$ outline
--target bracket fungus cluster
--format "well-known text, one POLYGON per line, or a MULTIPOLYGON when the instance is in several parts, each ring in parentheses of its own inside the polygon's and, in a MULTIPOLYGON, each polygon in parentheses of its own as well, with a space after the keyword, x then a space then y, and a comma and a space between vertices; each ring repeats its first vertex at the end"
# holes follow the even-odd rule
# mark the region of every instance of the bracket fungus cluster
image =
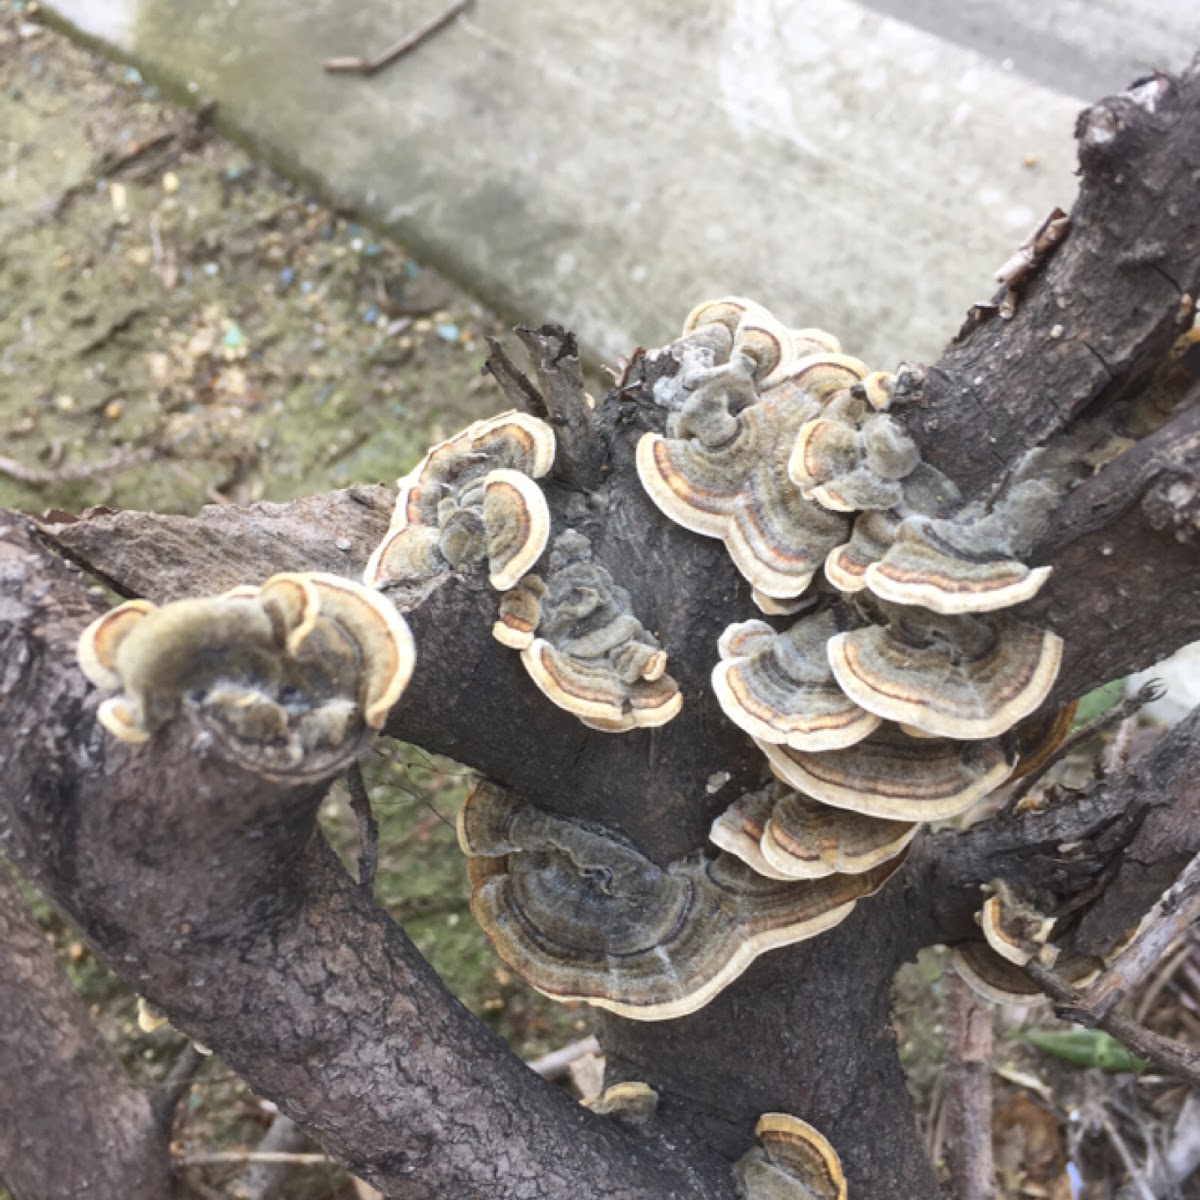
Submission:
POLYGON ((555 538, 546 579, 531 575, 502 599, 500 616, 492 633, 504 645, 520 649, 526 670, 542 692, 559 707, 576 715, 583 724, 606 733, 663 725, 678 713, 684 700, 674 679, 666 674, 667 654, 632 612, 629 592, 616 584, 607 568, 594 558, 588 538, 570 528, 555 538))
POLYGON ((742 797, 712 825, 712 841, 770 879, 810 879, 873 869, 904 850, 920 823, 960 814, 1011 776, 1019 753, 1012 729, 1038 709, 1057 677, 1062 645, 1054 634, 1031 627, 1008 610, 1034 596, 1050 572, 1024 563, 1043 496, 1019 483, 987 506, 966 505, 951 482, 923 461, 902 420, 905 386, 843 353, 835 338, 818 330, 791 331, 752 301, 732 298, 700 304, 669 351, 678 368, 654 386, 654 399, 666 410, 665 433, 645 433, 637 449, 638 477, 664 515, 693 532, 723 540, 763 614, 791 622, 751 619, 731 625, 720 639, 712 683, 720 708, 761 747, 779 783, 742 797))
POLYGON ((643 855, 622 835, 599 825, 549 814, 519 801, 497 785, 482 780, 459 812, 459 842, 469 859, 473 913, 504 961, 533 987, 556 999, 581 1001, 638 1021, 679 1018, 704 1006, 766 950, 814 937, 847 917, 858 900, 878 890, 893 873, 898 859, 857 875, 830 875, 816 880, 782 881, 765 878, 732 854, 695 853, 661 868, 643 855))
POLYGON ((78 661, 86 676, 100 688, 120 690, 101 704, 97 719, 119 740, 140 745, 184 707, 193 710, 209 730, 221 738, 231 754, 264 769, 293 773, 310 769, 357 749, 366 734, 379 728, 407 686, 415 664, 415 649, 409 627, 391 603, 369 588, 332 574, 284 574, 256 586, 243 586, 217 597, 182 600, 159 607, 139 599, 126 602, 94 621, 79 638, 78 661))
POLYGON ((551 526, 545 495, 535 481, 546 475, 554 463, 556 440, 553 430, 544 420, 514 411, 476 422, 447 441, 432 448, 415 468, 397 482, 399 492, 388 534, 372 554, 363 581, 374 588, 393 586, 410 589, 451 570, 470 570, 486 562, 491 585, 501 592, 513 587, 531 569, 545 549, 551 526))

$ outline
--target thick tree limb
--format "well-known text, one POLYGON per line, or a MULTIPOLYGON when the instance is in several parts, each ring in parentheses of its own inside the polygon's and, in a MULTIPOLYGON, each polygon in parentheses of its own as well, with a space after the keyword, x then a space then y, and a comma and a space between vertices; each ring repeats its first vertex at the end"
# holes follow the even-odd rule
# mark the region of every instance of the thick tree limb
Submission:
POLYGON ((20 1200, 52 1200, 84 1194, 118 1196, 132 1200, 161 1200, 170 1194, 169 1131, 160 1126, 148 1094, 132 1084, 95 1029, 80 998, 62 972, 54 952, 21 895, 10 867, 0 858, 0 1081, 0 1184, 20 1200))
POLYGON ((89 606, 79 581, 37 549, 28 528, 10 523, 0 544, 0 575, 6 582, 0 649, 0 745, 9 748, 0 834, 17 862, 183 1031, 220 1051, 261 1095, 274 1099, 351 1169, 393 1196, 575 1198, 582 1180, 601 1181, 627 1200, 661 1200, 675 1188, 703 1197, 728 1197, 728 1182, 710 1170, 707 1182, 651 1160, 612 1123, 590 1115, 526 1068, 449 994, 402 932, 362 892, 315 829, 316 808, 329 780, 292 783, 256 775, 206 752, 185 716, 158 733, 150 755, 113 741, 94 722, 96 696, 74 665, 74 644, 89 606))
POLYGON ((967 325, 927 375, 910 426, 928 458, 971 495, 990 486, 1003 466, 1070 426, 1080 415, 1131 393, 1150 375, 1192 313, 1182 296, 1200 296, 1200 213, 1195 202, 1195 172, 1200 169, 1200 63, 1195 62, 1178 85, 1162 76, 1086 109, 1079 119, 1081 182, 1067 238, 1024 290, 1014 317, 1006 322, 994 311, 967 325))

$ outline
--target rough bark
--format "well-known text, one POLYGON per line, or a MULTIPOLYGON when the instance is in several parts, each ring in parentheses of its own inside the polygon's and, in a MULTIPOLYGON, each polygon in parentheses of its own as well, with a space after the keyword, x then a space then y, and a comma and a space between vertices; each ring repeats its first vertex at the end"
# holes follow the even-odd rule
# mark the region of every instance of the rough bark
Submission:
POLYGON ((613 1197, 648 1200, 685 1186, 696 1196, 724 1196, 725 1184, 706 1183, 685 1161, 675 1170, 655 1161, 617 1125, 592 1116, 531 1072, 453 998, 404 935, 351 879, 316 829, 314 815, 329 778, 291 782, 253 774, 222 759, 184 716, 161 731, 149 756, 109 738, 94 720, 96 697, 74 665, 74 645, 90 606, 79 579, 33 547, 28 529, 14 522, 0 539, 0 576, 6 583, 4 621, 0 626, 0 744, 8 751, 0 832, 13 857, 140 992, 165 1009, 181 1030, 216 1049, 260 1092, 309 1129, 336 1156, 387 1194, 414 1200, 444 1196, 574 1197, 579 1179, 605 1179, 613 1197))
POLYGON ((168 1148, 169 1130, 156 1116, 150 1095, 133 1085, 96 1030, 85 1007, 61 969, 52 946, 30 912, 10 867, 0 858, 0 1081, 0 1184, 17 1200, 51 1200, 80 1195, 119 1196, 134 1200, 163 1200, 172 1194, 168 1148))
MULTIPOLYGON (((1076 807, 920 841, 904 874, 842 926, 812 943, 767 956, 702 1012, 661 1026, 606 1019, 601 1030, 614 1076, 647 1079, 664 1095, 657 1119, 638 1136, 578 1112, 527 1074, 449 998, 403 937, 337 866, 312 825, 320 787, 251 778, 193 752, 193 734, 181 719, 136 754, 113 745, 94 730, 94 698, 70 665, 72 640, 87 615, 78 581, 14 523, 0 565, 20 599, 1 613, 0 743, 11 760, 0 826, 26 868, 125 975, 362 1175, 393 1196, 728 1195, 727 1161, 746 1149, 755 1118, 768 1108, 796 1113, 820 1127, 842 1151, 852 1194, 877 1200, 933 1200, 937 1188, 916 1136, 888 1025, 886 994, 894 968, 924 943, 966 936, 981 882, 1003 873, 1078 901, 1151 824, 1144 789, 1194 796, 1200 763, 1187 729, 1164 744, 1140 774, 1112 779, 1076 807)), ((760 755, 720 714, 707 683, 720 630, 751 612, 749 591, 719 546, 664 522, 637 485, 631 455, 638 433, 661 419, 645 389, 670 356, 642 358, 600 411, 606 457, 598 484, 587 452, 548 492, 554 526, 581 528, 665 646, 687 702, 666 728, 614 736, 591 732, 547 704, 489 633, 497 600, 481 578, 449 576, 409 608, 420 653, 417 675, 386 732, 458 758, 551 810, 615 824, 660 863, 703 846, 710 819, 762 773, 760 755), (732 777, 713 794, 705 786, 717 771, 732 777)), ((909 412, 925 453, 970 492, 990 494, 1034 445, 1062 446, 1082 417, 1119 426, 1120 407, 1159 366, 1200 278, 1194 176, 1200 165, 1200 68, 1183 80, 1103 103, 1081 122, 1083 185, 1066 242, 1025 283, 1012 321, 984 314, 928 372, 909 412)), ((1060 695, 1074 695, 1200 636, 1200 567, 1195 544, 1196 406, 1074 490, 1051 516, 1037 555, 1057 568, 1052 586, 1027 610, 1066 638, 1060 695)), ((294 505, 208 510, 195 519, 107 513, 44 527, 48 541, 124 592, 163 601, 306 567, 356 574, 385 525, 391 498, 384 489, 354 489, 294 505)), ((1121 913, 1145 900, 1133 866, 1121 913)), ((538 378, 560 360, 549 332, 538 378)), ((1135 860, 1154 864, 1171 844, 1160 839, 1135 860)))

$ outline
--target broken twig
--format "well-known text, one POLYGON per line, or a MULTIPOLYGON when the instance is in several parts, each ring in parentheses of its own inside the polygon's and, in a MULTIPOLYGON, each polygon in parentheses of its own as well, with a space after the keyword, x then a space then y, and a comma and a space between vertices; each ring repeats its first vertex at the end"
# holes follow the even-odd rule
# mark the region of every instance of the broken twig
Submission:
POLYGON ((1098 735, 1136 715, 1144 706, 1160 698, 1166 690, 1160 680, 1154 679, 1143 685, 1136 694, 1124 698, 1121 702, 1070 734, 1045 761, 1021 781, 1021 786, 1010 796, 1003 809, 1003 815, 1016 811, 1020 803, 1047 774, 1077 748, 1098 735))
POLYGON ((1200 855, 1197 855, 1147 914, 1129 946, 1116 957, 1100 977, 1083 994, 1083 1001, 1088 1011, 1098 1017, 1105 1015, 1139 983, 1168 953, 1172 945, 1200 915, 1200 855))
POLYGON ((373 896, 377 869, 379 828, 371 807, 370 798, 365 786, 360 767, 353 763, 347 771, 347 782, 352 810, 357 817, 360 836, 359 871, 359 885, 368 895, 373 896))
POLYGON ((1053 1002, 1056 1014, 1063 1019, 1090 1028, 1100 1027, 1138 1056, 1147 1060, 1163 1072, 1184 1080, 1194 1087, 1200 1085, 1200 1052, 1172 1039, 1160 1035, 1115 1012, 1098 1016, 1087 1009, 1083 995, 1053 971, 1032 960, 1023 969, 1053 1002))
POLYGON ((448 8, 375 57, 337 57, 326 60, 323 64, 324 71, 333 74, 354 74, 366 77, 371 77, 412 50, 424 41, 447 25, 467 8, 470 0, 456 0, 448 8))
POLYGON ((28 467, 13 459, 0 456, 0 475, 5 475, 32 488, 48 487, 63 483, 80 481, 104 474, 122 472, 152 462, 163 453, 162 448, 144 447, 134 451, 120 451, 97 463, 87 464, 50 471, 28 467))

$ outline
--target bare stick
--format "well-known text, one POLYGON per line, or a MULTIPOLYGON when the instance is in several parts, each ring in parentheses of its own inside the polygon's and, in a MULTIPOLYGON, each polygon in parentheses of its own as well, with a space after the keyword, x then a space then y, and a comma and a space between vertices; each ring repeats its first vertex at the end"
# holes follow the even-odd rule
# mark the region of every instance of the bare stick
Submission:
POLYGON ((546 1080, 554 1081, 565 1076, 570 1065, 589 1054, 597 1054, 602 1051, 595 1036, 588 1036, 528 1062, 529 1068, 546 1080))
POLYGON ((1131 944, 1109 964, 1102 976, 1085 991, 1083 999, 1086 1009, 1098 1017, 1106 1014, 1161 961, 1177 938, 1183 934, 1200 914, 1200 854, 1190 861, 1174 884, 1165 892, 1143 920, 1131 944))
POLYGON ((196 1074, 207 1057, 200 1052, 192 1041, 188 1040, 170 1068, 153 1101, 155 1115, 162 1129, 169 1131, 173 1122, 175 1108, 188 1090, 196 1074))
POLYGON ((1006 813, 1012 812, 1046 774, 1078 747, 1096 736, 1136 715, 1144 706, 1160 698, 1165 690, 1160 680, 1151 680, 1142 686, 1136 694, 1127 697, 1111 709, 1100 715, 1067 737, 1045 761, 1022 781, 1022 786, 1012 794, 1003 808, 1006 813))
POLYGON ((574 489, 587 491, 596 488, 602 479, 605 448, 598 434, 585 391, 578 346, 575 336, 560 325, 544 325, 537 329, 518 326, 514 331, 525 347, 535 369, 539 390, 548 410, 548 419, 555 431, 557 447, 553 474, 559 481, 574 489))
POLYGON ((337 57, 325 60, 323 69, 328 73, 356 74, 368 78, 406 54, 447 25, 467 8, 470 0, 456 0, 448 8, 375 57, 337 57))
POLYGON ((545 399, 535 386, 513 361, 497 338, 488 336, 486 340, 491 353, 483 365, 483 372, 490 373, 496 380, 507 399, 521 410, 545 420, 550 415, 545 399))
POLYGON ((328 1155, 321 1153, 299 1153, 279 1151, 266 1151, 249 1150, 241 1151, 210 1152, 180 1156, 176 1161, 181 1166, 197 1166, 223 1164, 257 1164, 264 1163, 302 1165, 322 1165, 331 1166, 338 1165, 328 1155))
POLYGON ((11 458, 0 456, 0 473, 34 488, 47 487, 62 483, 84 480, 99 475, 126 471, 153 461, 164 453, 159 447, 144 447, 137 450, 118 452, 97 463, 87 464, 50 471, 28 467, 11 458))
POLYGON ((947 1071, 947 1093, 943 1106, 948 1126, 946 1153, 953 1194, 960 1200, 995 1200, 996 1186, 992 1149, 990 1064, 993 1042, 992 1012, 952 969, 944 975, 945 1001, 944 1007, 949 1059, 947 1071))
POLYGON ((378 824, 373 814, 369 796, 363 780, 360 768, 356 762, 348 769, 346 778, 350 796, 351 807, 357 818, 360 836, 359 875, 359 885, 368 895, 373 896, 378 863, 378 824))
POLYGON ((1140 1200, 1156 1200, 1129 1149, 1107 1112, 1102 1111, 1099 1120, 1110 1142, 1117 1152, 1136 1189, 1140 1200))
POLYGON ((1135 1054, 1150 1062, 1163 1072, 1184 1080, 1193 1086, 1200 1086, 1200 1051, 1150 1031, 1130 1019, 1113 1012, 1098 1017, 1087 1009, 1084 998, 1077 990, 1051 970, 1033 961, 1024 967, 1025 971, 1054 1002, 1055 1012, 1061 1018, 1088 1028, 1098 1027, 1109 1033, 1135 1054))

